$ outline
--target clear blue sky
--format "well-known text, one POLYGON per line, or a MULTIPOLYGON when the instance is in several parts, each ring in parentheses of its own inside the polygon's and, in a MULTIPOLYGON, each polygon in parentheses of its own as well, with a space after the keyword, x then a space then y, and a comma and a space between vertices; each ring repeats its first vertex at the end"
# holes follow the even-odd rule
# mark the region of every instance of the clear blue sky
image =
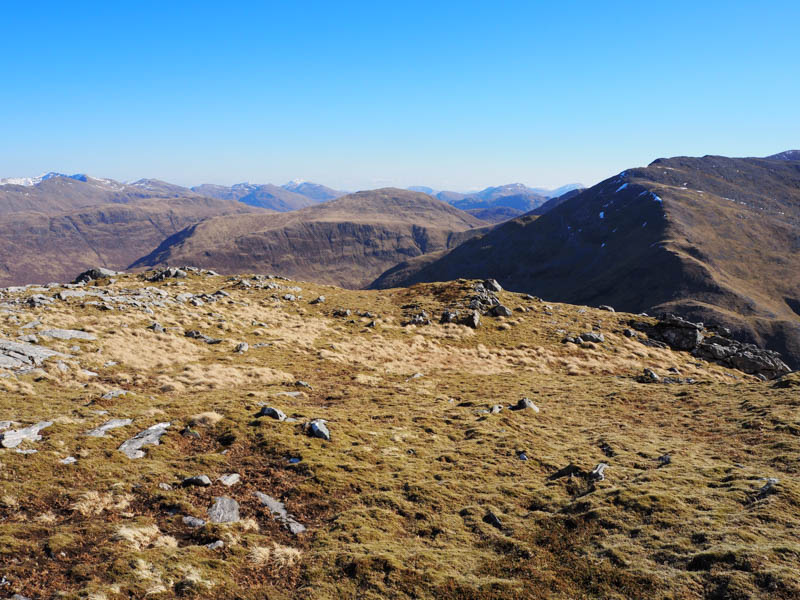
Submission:
POLYGON ((765 2, 380 2, 363 2, 3 2, 0 8, 0 177, 37 175, 45 171, 82 172, 125 180, 152 176, 182 184, 286 181, 299 177, 344 189, 420 185, 451 189, 467 189, 518 181, 540 187, 579 181, 588 185, 631 166, 643 165, 660 156, 718 154, 738 156, 763 155, 800 146, 800 2, 792 0, 765 2))

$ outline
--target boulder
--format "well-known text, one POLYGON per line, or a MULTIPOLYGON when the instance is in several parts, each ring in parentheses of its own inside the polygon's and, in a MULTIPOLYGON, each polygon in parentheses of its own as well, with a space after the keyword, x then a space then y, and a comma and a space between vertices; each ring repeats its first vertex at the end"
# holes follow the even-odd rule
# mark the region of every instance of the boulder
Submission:
POLYGON ((23 441, 40 441, 43 437, 38 433, 42 430, 52 425, 52 421, 42 421, 31 426, 14 430, 10 429, 0 432, 0 445, 5 448, 15 448, 23 441))
POLYGON ((505 306, 501 304, 497 304, 490 309, 489 312, 490 315, 496 317, 509 317, 513 314, 511 310, 505 306))
POLYGON ((65 355, 45 347, 23 342, 6 340, 0 340, 0 368, 12 368, 17 369, 25 367, 39 366, 51 357, 64 357, 65 355))
POLYGON ((585 332, 580 334, 580 338, 583 342, 604 343, 605 341, 604 335, 601 333, 589 332, 585 332))
POLYGON ((80 283, 85 283, 94 280, 113 277, 122 274, 115 271, 101 267, 96 267, 83 272, 77 276, 73 283, 77 284, 80 283))
POLYGON ((182 485, 185 487, 193 486, 204 487, 209 487, 212 483, 210 479, 207 475, 198 475, 185 478, 182 482, 182 485))
POLYGON ((227 487, 231 487, 240 481, 241 477, 238 473, 228 473, 230 474, 225 474, 219 477, 218 481, 227 487))
POLYGON ((287 418, 285 413, 278 409, 270 406, 263 406, 257 415, 259 417, 266 416, 275 419, 279 421, 283 421, 287 418))
POLYGON ((320 438, 330 442, 331 436, 329 431, 326 425, 326 421, 322 419, 314 419, 308 423, 308 428, 309 434, 313 437, 320 438))
POLYGON ((512 410, 517 411, 526 409, 530 409, 537 413, 539 412, 539 408, 528 398, 526 397, 520 399, 516 404, 509 407, 512 410))

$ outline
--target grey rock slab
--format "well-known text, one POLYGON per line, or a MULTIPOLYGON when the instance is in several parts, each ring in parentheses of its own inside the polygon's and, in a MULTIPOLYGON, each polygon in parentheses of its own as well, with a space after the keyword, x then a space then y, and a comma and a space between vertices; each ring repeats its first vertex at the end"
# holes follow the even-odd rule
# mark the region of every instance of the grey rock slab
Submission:
POLYGON ((225 474, 219 477, 218 480, 219 482, 228 487, 232 486, 239 482, 241 478, 238 473, 231 473, 229 474, 225 474))
POLYGON ((580 334, 580 338, 585 342, 604 343, 605 341, 604 335, 601 333, 589 332, 585 332, 580 334))
POLYGON ((24 342, 5 340, 0 340, 0 368, 20 368, 26 366, 38 366, 48 359, 54 357, 64 357, 65 355, 45 347, 24 342))
POLYGON ((279 421, 283 421, 287 418, 285 413, 284 413, 279 409, 269 406, 263 406, 257 416, 259 417, 264 416, 270 417, 279 421))
POLYGON ((58 462, 65 465, 73 464, 78 461, 77 460, 74 456, 69 456, 62 459, 58 462))
POLYGON ((90 333, 78 330, 58 329, 48 329, 40 332, 40 335, 56 339, 63 340, 79 339, 82 340, 91 341, 96 340, 96 336, 90 333))
POLYGON ((145 453, 141 448, 146 445, 159 445, 161 436, 165 434, 171 424, 170 422, 159 423, 148 428, 123 443, 118 449, 131 459, 136 459, 144 457, 145 453))
POLYGON ((0 445, 6 448, 15 448, 23 441, 40 441, 43 437, 38 433, 43 429, 53 425, 52 421, 43 421, 28 427, 13 430, 8 428, 0 434, 0 445))
POLYGON ((508 407, 512 410, 519 411, 519 410, 530 409, 538 413, 539 409, 530 399, 526 398, 521 398, 515 405, 508 407))
POLYGON ((208 511, 210 521, 214 523, 227 523, 239 521, 239 505, 233 498, 223 496, 215 498, 215 502, 208 511))

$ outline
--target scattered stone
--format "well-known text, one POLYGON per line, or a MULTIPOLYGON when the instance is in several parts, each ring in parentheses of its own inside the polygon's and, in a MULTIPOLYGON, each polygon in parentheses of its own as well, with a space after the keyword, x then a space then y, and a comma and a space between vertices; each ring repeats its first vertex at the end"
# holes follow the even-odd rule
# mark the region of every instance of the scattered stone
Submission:
POLYGON ((531 409, 538 414, 539 409, 529 398, 525 397, 520 399, 516 404, 509 407, 512 411, 513 410, 517 411, 525 409, 531 409))
POLYGON ((219 477, 218 480, 220 482, 224 485, 228 487, 232 486, 239 482, 241 478, 238 473, 231 473, 229 474, 225 474, 219 477))
POLYGON ((483 282, 483 285, 486 289, 496 293, 502 292, 504 290, 499 283, 494 279, 488 279, 483 282))
POLYGON ((588 475, 588 479, 591 481, 601 481, 605 480, 604 470, 609 466, 605 463, 599 463, 588 475))
POLYGON ((186 525, 192 528, 199 528, 205 526, 206 521, 200 518, 195 517, 191 516, 184 516, 181 521, 186 525))
POLYGON ((323 439, 330 442, 331 438, 330 433, 326 425, 326 421, 322 419, 314 419, 308 423, 308 429, 311 436, 323 439))
POLYGON ((502 523, 498 517, 492 511, 488 511, 483 518, 484 522, 498 529, 502 529, 502 523))
POLYGON ((205 547, 211 550, 218 550, 224 547, 224 541, 220 540, 217 540, 213 542, 208 544, 207 543, 205 547))
POLYGON ((287 301, 293 302, 297 300, 297 298, 295 295, 291 294, 287 294, 283 296, 283 299, 287 301))
POLYGON ((222 339, 212 338, 209 337, 196 330, 190 330, 184 333, 185 336, 194 339, 198 339, 208 344, 218 344, 222 342, 222 339))
POLYGON ((302 387, 310 389, 312 388, 312 386, 306 382, 301 380, 299 380, 295 382, 295 386, 300 387, 302 387))
POLYGON ((275 520, 283 524, 293 535, 297 535, 306 531, 306 527, 297 521, 294 516, 288 513, 284 504, 272 497, 257 490, 254 494, 259 500, 270 512, 275 520))
POLYGON ((335 309, 333 312, 333 316, 336 317, 350 317, 352 313, 350 309, 335 309))
POLYGON ((489 311, 489 315, 496 317, 509 317, 513 314, 511 310, 502 304, 499 304, 492 307, 489 311))
POLYGON ((118 418, 116 419, 111 419, 98 427, 86 432, 86 436, 99 437, 105 437, 106 432, 113 429, 130 425, 133 421, 130 419, 124 419, 118 418))
POLYGON ((321 304, 325 302, 325 296, 321 295, 314 299, 309 302, 309 304, 315 305, 317 304, 321 304))
POLYGON ((59 461, 61 464, 68 465, 73 464, 78 461, 77 460, 74 456, 69 456, 64 458, 59 461))
POLYGON ((112 270, 101 267, 96 267, 83 272, 77 276, 73 283, 77 284, 80 283, 85 283, 94 280, 113 277, 122 274, 112 270))
POLYGON ((601 333, 590 332, 580 333, 580 338, 583 342, 604 343, 605 341, 604 335, 601 333))
POLYGON ((235 348, 234 352, 237 353, 241 354, 247 352, 249 349, 249 344, 246 342, 239 342, 235 348))
POLYGON ((615 310, 613 307, 606 305, 601 305, 598 307, 600 311, 601 310, 611 312, 615 312, 615 310))
POLYGON ((503 409, 502 405, 497 404, 490 407, 490 414, 496 414, 500 413, 503 409))
POLYGON ((182 485, 185 487, 193 486, 206 487, 210 486, 212 483, 210 479, 207 475, 201 475, 197 476, 193 476, 185 478, 182 482, 182 485))
POLYGON ((440 318, 440 324, 449 323, 455 323, 458 319, 458 312, 456 311, 444 310, 440 318))
POLYGON ((40 335, 56 339, 63 340, 79 339, 89 341, 97 340, 95 335, 79 330, 55 329, 51 329, 49 330, 41 331, 40 335))
POLYGON ((43 437, 38 433, 42 430, 52 425, 53 421, 43 421, 27 427, 14 430, 8 429, 4 431, 0 432, 0 444, 5 448, 15 448, 23 441, 29 441, 33 442, 40 441, 43 437))
POLYGON ((624 328, 623 334, 625 337, 632 338, 636 338, 637 336, 636 332, 630 328, 626 328, 625 330, 624 328))
POLYGON ((660 456, 657 459, 660 465, 661 466, 665 466, 670 464, 671 462, 671 455, 669 454, 665 454, 660 456))
POLYGON ((138 459, 144 457, 145 453, 141 448, 146 445, 159 445, 161 436, 165 434, 171 423, 163 422, 152 426, 126 441, 118 449, 131 459, 138 459))
POLYGON ((129 394, 126 390, 116 389, 105 393, 100 398, 104 400, 110 400, 122 396, 129 394))
POLYGON ((661 377, 650 368, 644 368, 642 377, 646 380, 650 382, 661 382, 661 377))
POLYGON ((166 491, 170 491, 172 490, 172 486, 164 482, 158 483, 158 487, 162 490, 166 491))
POLYGON ((159 282, 169 278, 185 278, 189 275, 186 271, 173 267, 168 267, 156 271, 146 278, 147 281, 152 282, 159 282))
POLYGON ((239 505, 233 498, 223 497, 215 497, 215 503, 208 511, 210 521, 214 523, 227 523, 239 521, 239 505))
POLYGON ((280 410, 276 408, 269 406, 263 406, 260 411, 256 416, 259 417, 265 416, 270 417, 279 421, 283 421, 287 418, 285 414, 280 410))
POLYGON ((462 322, 465 325, 476 330, 480 325, 481 322, 479 310, 472 310, 464 319, 462 322))
POLYGON ((524 451, 518 453, 518 459, 521 460, 525 461, 529 460, 528 456, 527 455, 524 451))
POLYGON ((763 499, 767 497, 767 496, 776 492, 775 487, 780 481, 776 478, 768 478, 763 487, 759 491, 756 498, 763 499))

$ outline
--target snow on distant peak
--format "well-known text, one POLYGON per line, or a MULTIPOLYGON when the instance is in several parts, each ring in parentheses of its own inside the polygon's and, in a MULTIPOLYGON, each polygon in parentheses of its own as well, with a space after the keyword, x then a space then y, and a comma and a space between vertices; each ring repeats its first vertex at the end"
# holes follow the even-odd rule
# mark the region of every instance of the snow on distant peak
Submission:
POLYGON ((0 179, 0 186, 9 185, 16 185, 28 187, 32 187, 38 185, 44 181, 59 177, 77 180, 86 182, 87 178, 86 174, 80 174, 68 175, 56 172, 49 172, 36 177, 28 177, 8 178, 0 179))

